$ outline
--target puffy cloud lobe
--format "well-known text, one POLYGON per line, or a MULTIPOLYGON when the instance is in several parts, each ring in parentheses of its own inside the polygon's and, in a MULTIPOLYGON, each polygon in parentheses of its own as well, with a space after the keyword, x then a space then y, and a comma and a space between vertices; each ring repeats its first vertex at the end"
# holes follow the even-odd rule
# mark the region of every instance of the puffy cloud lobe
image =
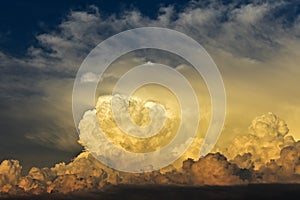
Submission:
POLYGON ((21 177, 21 172, 22 168, 17 160, 5 160, 1 163, 0 168, 0 192, 7 192, 12 188, 17 185, 18 182, 21 177))
MULTIPOLYGON (((182 185, 222 185, 239 184, 243 182, 235 173, 237 172, 238 168, 226 161, 225 157, 219 154, 211 154, 204 158, 199 159, 197 162, 191 160, 191 165, 185 167, 184 172, 180 172, 175 169, 162 174, 161 172, 157 171, 147 173, 137 174, 127 173, 116 171, 105 166, 97 160, 88 152, 83 152, 68 164, 62 163, 55 165, 52 169, 44 168, 45 169, 32 168, 28 174, 23 177, 19 177, 18 182, 11 184, 9 188, 3 187, 2 192, 7 193, 7 192, 15 194, 17 188, 22 189, 19 194, 29 193, 30 194, 57 193, 61 193, 65 194, 73 191, 100 190, 104 189, 110 185, 129 184, 137 184, 141 185, 158 184, 167 185, 171 184, 182 185), (201 170, 205 169, 206 173, 201 170)), ((11 161, 2 161, 5 163, 11 161)))
POLYGON ((300 140, 292 145, 283 148, 280 153, 280 158, 276 159, 277 160, 272 160, 269 162, 259 170, 259 174, 260 178, 257 179, 258 182, 271 183, 277 182, 288 183, 300 183, 300 150, 299 148, 300 140))
MULTIPOLYGON (((148 101, 144 101, 136 97, 130 99, 128 108, 126 104, 126 97, 119 95, 114 96, 119 99, 117 106, 119 112, 120 112, 119 116, 121 126, 126 128, 124 132, 121 130, 116 122, 112 113, 111 106, 112 96, 100 96, 97 102, 96 110, 88 111, 85 114, 79 124, 80 136, 80 143, 87 147, 89 151, 93 152, 96 156, 103 156, 106 158, 111 158, 111 162, 118 162, 125 166, 135 164, 139 165, 140 159, 137 164, 131 162, 137 158, 134 154, 126 154, 125 150, 138 153, 143 152, 151 152, 159 149, 167 144, 174 136, 174 132, 176 135, 176 129, 179 123, 175 113, 170 109, 164 110, 159 108, 160 104, 156 102, 148 101), (132 133, 137 130, 134 127, 126 121, 122 120, 122 115, 127 112, 127 108, 129 110, 131 119, 139 126, 143 126, 150 125, 150 130, 160 130, 154 136, 146 138, 139 138, 128 135, 128 133, 132 133), (159 126, 160 119, 164 119, 165 114, 167 116, 164 125, 161 129, 157 129, 159 126), (116 151, 116 147, 124 150, 122 151, 116 151), (150 115, 152 115, 153 120, 150 122, 150 115), (105 137, 101 135, 105 133, 105 137), (102 145, 98 146, 100 142, 102 145), (133 156, 130 158, 127 156, 133 156)), ((176 157, 176 153, 181 149, 174 149, 173 153, 176 157)))
MULTIPOLYGON (((228 161, 226 157, 219 153, 211 153, 197 160, 189 159, 184 160, 181 168, 170 166, 163 170, 139 174, 127 173, 114 170, 102 164, 87 151, 81 153, 68 164, 60 163, 51 168, 43 168, 41 169, 34 167, 25 176, 21 176, 21 167, 17 161, 13 160, 6 160, 2 162, 0 166, 1 188, 1 193, 18 194, 26 194, 61 193, 65 194, 76 191, 102 190, 112 185, 129 184, 150 185, 148 184, 173 185, 192 185, 196 186, 209 185, 233 185, 253 183, 300 183, 300 140, 282 148, 277 159, 272 159, 267 162, 258 169, 254 169, 254 165, 253 158, 251 153, 246 153, 242 155, 236 155, 232 161, 228 161)), ((250 127, 250 130, 259 131, 264 133, 264 135, 276 135, 279 137, 287 133, 286 125, 278 117, 270 113, 256 118, 250 127), (269 126, 259 124, 266 122, 269 126), (266 126, 268 131, 266 132, 266 126), (277 126, 272 125, 277 124, 277 126)))
POLYGON ((198 160, 198 161, 193 163, 190 167, 190 172, 193 185, 233 185, 240 184, 243 182, 237 174, 239 169, 236 165, 229 163, 226 158, 222 155, 218 153, 214 154, 209 154, 203 158, 198 160))
MULTIPOLYGON (((280 156, 280 150, 284 147, 288 146, 294 143, 294 139, 290 136, 286 136, 289 131, 285 122, 274 114, 269 112, 268 114, 255 118, 252 122, 249 128, 249 133, 245 135, 238 135, 224 153, 229 160, 234 160, 237 155, 241 156, 248 153, 252 161, 254 165, 255 169, 258 169, 272 159, 278 159, 280 156), (249 153, 252 155, 250 156, 249 153)), ((239 159, 237 157, 236 161, 239 159)))
POLYGON ((174 168, 166 173, 162 173, 157 171, 147 173, 137 174, 127 173, 116 171, 105 166, 87 152, 83 152, 68 164, 62 163, 55 165, 52 169, 44 168, 45 169, 32 168, 26 176, 20 177, 18 182, 7 189, 0 192, 15 194, 26 194, 61 193, 66 194, 74 191, 101 190, 112 185, 126 184, 141 185, 157 184, 166 185, 174 184, 179 185, 232 185, 241 184, 246 182, 240 177, 240 169, 235 165, 228 162, 224 156, 218 153, 216 154, 210 154, 203 158, 201 158, 197 161, 189 160, 185 160, 183 170, 179 171, 174 168), (15 192, 19 189, 18 193, 15 192))
MULTIPOLYGON (((177 133, 178 128, 180 124, 180 114, 177 109, 172 109, 177 105, 172 102, 165 102, 161 104, 156 101, 150 100, 144 100, 138 97, 132 97, 129 101, 129 109, 127 108, 126 101, 127 97, 120 95, 115 95, 115 97, 119 99, 117 106, 119 111, 118 116, 113 116, 111 106, 112 96, 107 95, 98 97, 96 108, 97 109, 86 111, 83 117, 79 124, 80 136, 79 142, 84 146, 88 148, 87 150, 98 156, 103 156, 107 158, 113 158, 110 162, 117 162, 127 166, 134 164, 140 165, 137 163, 133 163, 132 160, 136 159, 135 155, 124 154, 113 150, 113 145, 124 150, 137 153, 143 152, 141 153, 151 152, 159 150, 166 145, 170 143, 177 133), (129 110, 130 116, 133 122, 139 126, 148 126, 153 127, 148 130, 158 130, 153 136, 146 138, 139 138, 128 135, 128 133, 136 130, 132 125, 127 123, 127 121, 122 121, 122 115, 127 112, 127 109, 129 110), (126 129, 122 131, 113 117, 118 117, 120 125, 126 129), (161 126, 158 122, 162 121, 162 119, 166 119, 161 129, 156 128, 161 126), (105 133, 105 137, 101 136, 101 132, 105 133), (153 120, 150 122, 150 115, 153 120), (133 156, 129 160, 128 156, 133 156), (98 146, 100 142, 102 145, 98 146)), ((173 145, 174 147, 168 156, 172 156, 178 158, 171 166, 180 169, 183 161, 189 158, 195 159, 199 159, 199 148, 203 142, 203 136, 199 130, 195 137, 187 138, 184 144, 173 145), (187 145, 191 144, 188 149, 184 151, 187 145)), ((185 131, 194 131, 192 127, 183 125, 185 131)), ((161 160, 157 161, 157 160, 154 154, 153 162, 163 162, 161 160)), ((168 166, 161 171, 167 170, 168 166)), ((195 112, 191 110, 190 113, 195 112)))

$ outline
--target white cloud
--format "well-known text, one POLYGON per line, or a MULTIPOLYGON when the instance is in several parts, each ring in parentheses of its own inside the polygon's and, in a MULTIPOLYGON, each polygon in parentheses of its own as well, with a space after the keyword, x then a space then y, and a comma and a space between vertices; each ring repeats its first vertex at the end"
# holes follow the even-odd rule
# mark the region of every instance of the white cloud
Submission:
POLYGON ((99 77, 94 73, 90 72, 86 72, 88 73, 83 74, 80 79, 81 82, 97 82, 99 77))
POLYGON ((242 7, 238 9, 233 10, 232 14, 236 20, 242 23, 242 24, 251 25, 257 23, 260 19, 264 18, 263 17, 268 11, 270 7, 270 5, 269 4, 265 4, 257 6, 256 6, 252 4, 248 4, 248 5, 242 7))

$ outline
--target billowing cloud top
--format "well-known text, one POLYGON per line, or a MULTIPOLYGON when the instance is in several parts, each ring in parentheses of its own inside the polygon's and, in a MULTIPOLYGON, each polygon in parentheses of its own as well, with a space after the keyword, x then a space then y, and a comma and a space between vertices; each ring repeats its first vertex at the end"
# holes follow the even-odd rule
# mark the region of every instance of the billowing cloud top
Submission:
MULTIPOLYGON (((60 163, 51 168, 38 168, 34 167, 23 177, 21 173, 22 168, 17 160, 4 160, 0 166, 0 192, 3 194, 15 194, 19 195, 30 194, 57 193, 67 193, 75 191, 103 190, 111 185, 128 184, 132 184, 147 185, 151 184, 164 185, 193 185, 197 186, 206 185, 232 185, 254 183, 286 183, 293 182, 300 183, 300 141, 295 142, 292 136, 286 136, 288 130, 285 122, 272 113, 268 114, 255 118, 250 126, 248 135, 241 139, 236 139, 224 153, 229 155, 231 159, 228 161, 226 157, 219 153, 211 153, 202 158, 192 159, 190 158, 183 161, 180 166, 175 165, 171 165, 159 171, 135 174, 118 171, 110 168, 100 162, 87 151, 81 153, 68 164, 60 163), (245 143, 241 143, 246 139, 250 140, 254 143, 245 143)), ((81 139, 85 140, 85 132, 81 139)), ((84 118, 90 113, 95 111, 89 111, 84 118)))

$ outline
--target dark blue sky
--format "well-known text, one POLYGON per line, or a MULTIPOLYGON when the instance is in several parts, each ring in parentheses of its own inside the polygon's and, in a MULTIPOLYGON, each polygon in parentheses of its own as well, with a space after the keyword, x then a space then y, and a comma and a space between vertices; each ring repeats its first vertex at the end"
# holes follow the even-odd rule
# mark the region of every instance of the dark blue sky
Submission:
POLYGON ((36 44, 35 35, 44 32, 48 32, 56 29, 58 24, 65 18, 66 14, 70 12, 70 10, 85 10, 91 5, 96 5, 100 10, 102 16, 109 15, 113 13, 117 14, 127 10, 138 9, 145 15, 151 18, 156 18, 158 9, 162 6, 173 5, 178 10, 186 5, 190 1, 180 1, 180 5, 172 0, 153 0, 149 1, 127 0, 119 1, 97 0, 70 0, 58 1, 60 0, 47 1, 29 0, 27 1, 19 0, 13 1, 2 1, 0 8, 0 50, 15 56, 23 56, 29 46, 36 44))
MULTIPOLYGON (((56 29, 58 24, 62 21, 71 10, 86 10, 91 5, 97 6, 100 10, 102 16, 111 15, 112 13, 116 14, 135 9, 139 10, 142 14, 151 18, 157 18, 159 8, 163 6, 173 5, 178 12, 188 4, 189 0, 176 1, 168 0, 153 0, 149 1, 131 0, 114 1, 106 0, 70 0, 58 1, 60 0, 46 1, 30 0, 26 1, 20 0, 15 0, 13 1, 1 1, 0 12, 0 50, 14 56, 20 57, 24 56, 28 47, 37 43, 35 36, 40 33, 52 31, 56 29)), ((269 17, 280 19, 280 23, 285 23, 288 25, 294 22, 300 11, 300 4, 298 0, 286 0, 291 5, 280 8, 269 17)), ((278 2, 275 0, 265 0, 261 1, 255 0, 252 1, 216 0, 217 4, 230 4, 237 7, 249 3, 255 4, 265 2, 278 2)), ((204 7, 210 4, 211 5, 210 1, 200 1, 199 6, 204 7)), ((223 17, 226 21, 226 16, 223 17)))

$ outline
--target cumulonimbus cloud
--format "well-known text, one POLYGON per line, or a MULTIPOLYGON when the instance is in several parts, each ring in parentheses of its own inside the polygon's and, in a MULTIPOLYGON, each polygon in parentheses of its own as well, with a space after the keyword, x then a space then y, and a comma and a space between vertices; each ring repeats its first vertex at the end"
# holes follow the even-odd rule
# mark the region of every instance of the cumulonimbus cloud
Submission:
MULTIPOLYGON (((273 113, 268 113, 254 119, 250 125, 248 134, 235 139, 223 153, 229 157, 229 160, 219 152, 211 153, 201 158, 186 158, 194 154, 187 154, 184 158, 180 165, 171 165, 162 170, 143 173, 128 173, 115 170, 108 167, 100 162, 87 151, 82 152, 69 163, 59 163, 51 168, 41 168, 33 167, 24 177, 21 172, 22 168, 18 161, 14 160, 4 160, 0 165, 0 191, 2 195, 9 194, 20 195, 52 193, 62 193, 64 194, 76 191, 103 190, 111 185, 129 184, 150 185, 148 184, 165 185, 177 185, 190 186, 213 185, 234 185, 254 183, 300 183, 300 141, 295 142, 291 135, 287 135, 288 131, 286 123, 273 113), (245 139, 251 141, 250 145, 244 143, 245 139)), ((82 139, 86 142, 84 138, 92 131, 98 131, 93 128, 93 123, 88 120, 85 125, 85 129, 81 129, 82 139)), ((113 123, 111 116, 107 114, 98 116, 101 121, 107 121, 106 123, 113 123)), ((102 100, 98 103, 103 108, 103 103, 110 107, 110 97, 104 96, 102 100)), ((134 116, 135 120, 144 119, 146 120, 147 112, 142 112, 144 116, 134 116)), ((104 125, 105 129, 112 128, 114 131, 113 124, 108 126, 104 125)), ((118 145, 122 145, 122 140, 117 140, 118 145)))

